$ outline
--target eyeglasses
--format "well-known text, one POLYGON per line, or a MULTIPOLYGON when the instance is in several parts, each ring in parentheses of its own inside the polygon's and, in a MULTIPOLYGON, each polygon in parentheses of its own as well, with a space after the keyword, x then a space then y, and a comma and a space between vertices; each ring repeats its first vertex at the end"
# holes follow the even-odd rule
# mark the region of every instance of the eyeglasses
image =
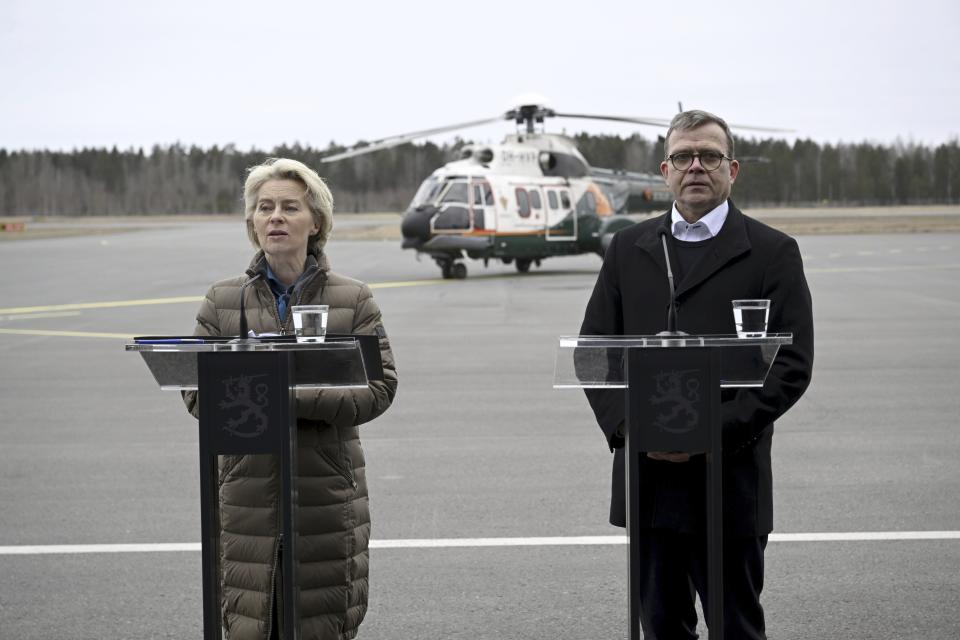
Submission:
POLYGON ((723 159, 730 160, 733 159, 717 151, 705 151, 697 153, 683 152, 669 155, 667 158, 677 171, 684 171, 691 168, 694 158, 699 158, 700 164, 705 171, 711 172, 716 170, 721 166, 723 159))

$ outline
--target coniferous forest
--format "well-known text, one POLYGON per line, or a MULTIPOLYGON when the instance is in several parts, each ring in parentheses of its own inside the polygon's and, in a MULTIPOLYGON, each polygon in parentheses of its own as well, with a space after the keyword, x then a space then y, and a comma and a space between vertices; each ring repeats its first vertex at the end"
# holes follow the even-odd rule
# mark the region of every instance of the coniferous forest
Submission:
MULTIPOLYGON (((430 143, 410 144, 337 162, 321 164, 320 157, 345 149, 333 144, 324 150, 298 145, 282 146, 269 150, 238 150, 231 146, 202 148, 177 144, 149 149, 83 149, 70 152, 0 150, 0 215, 146 215, 192 213, 233 213, 242 211, 241 189, 246 169, 274 155, 302 160, 325 176, 334 193, 338 213, 404 210, 420 183, 431 171, 457 156, 463 140, 442 146, 430 143)), ((743 166, 733 193, 741 206, 825 206, 951 204, 960 202, 960 145, 956 139, 935 147, 899 142, 893 144, 859 143, 822 144, 808 140, 751 139, 737 138, 735 153, 743 166)), ((573 138, 591 166, 656 173, 663 153, 662 139, 650 140, 636 134, 629 137, 580 134, 573 138)))

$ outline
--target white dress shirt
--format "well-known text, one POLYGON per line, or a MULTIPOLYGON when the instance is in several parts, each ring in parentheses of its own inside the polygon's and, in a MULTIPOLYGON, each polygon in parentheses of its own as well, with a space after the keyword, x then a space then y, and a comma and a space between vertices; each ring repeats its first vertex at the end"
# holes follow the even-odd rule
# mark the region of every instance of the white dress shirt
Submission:
POLYGON ((671 227, 673 236, 678 240, 695 242, 710 239, 718 234, 726 219, 729 209, 728 201, 724 200, 721 204, 706 214, 693 224, 688 223, 679 212, 675 202, 672 208, 671 217, 671 227))

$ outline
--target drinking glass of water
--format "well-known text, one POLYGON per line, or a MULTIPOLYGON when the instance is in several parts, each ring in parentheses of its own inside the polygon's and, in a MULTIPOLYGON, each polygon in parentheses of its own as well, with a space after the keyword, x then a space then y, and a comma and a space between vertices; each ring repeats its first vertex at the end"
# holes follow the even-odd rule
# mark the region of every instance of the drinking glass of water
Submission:
POLYGON ((328 305, 296 305, 291 308, 297 342, 324 342, 326 331, 329 307, 328 305))
POLYGON ((744 299, 732 301, 733 311, 737 334, 739 338, 749 338, 766 337, 767 326, 770 306, 770 299, 744 299))

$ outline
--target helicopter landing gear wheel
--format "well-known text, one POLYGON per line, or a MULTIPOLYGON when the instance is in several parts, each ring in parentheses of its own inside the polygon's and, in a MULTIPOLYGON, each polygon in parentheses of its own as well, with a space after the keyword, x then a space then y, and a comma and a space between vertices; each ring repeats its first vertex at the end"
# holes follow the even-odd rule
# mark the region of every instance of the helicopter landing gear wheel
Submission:
POLYGON ((516 267, 517 271, 521 273, 525 273, 529 271, 532 263, 532 259, 520 258, 516 258, 516 267))
POLYGON ((465 264, 458 262, 454 262, 451 260, 437 260, 437 264, 441 269, 442 277, 445 279, 465 279, 467 275, 467 268, 465 264))

